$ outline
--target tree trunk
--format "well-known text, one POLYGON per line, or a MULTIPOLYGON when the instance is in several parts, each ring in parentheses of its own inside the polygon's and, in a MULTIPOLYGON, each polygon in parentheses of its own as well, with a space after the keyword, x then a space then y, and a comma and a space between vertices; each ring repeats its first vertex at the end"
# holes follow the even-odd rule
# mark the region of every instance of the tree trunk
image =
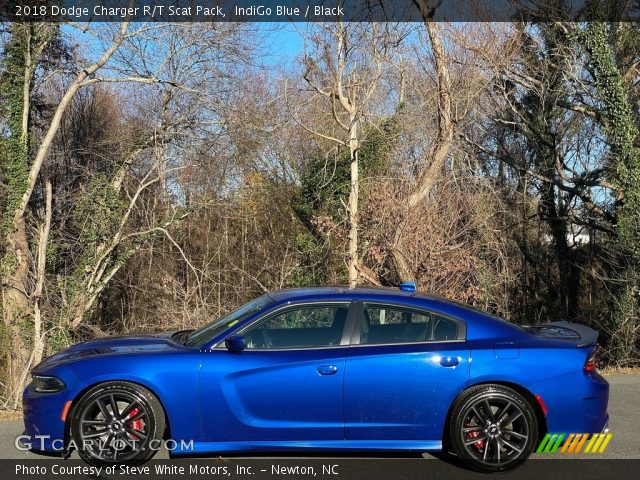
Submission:
POLYGON ((5 268, 11 269, 4 278, 3 293, 3 303, 4 319, 10 348, 6 350, 6 356, 8 375, 7 383, 9 393, 8 398, 12 398, 21 388, 20 380, 25 366, 28 362, 30 352, 27 339, 26 339, 28 323, 33 312, 31 303, 28 295, 29 271, 28 256, 29 248, 24 219, 21 220, 7 236, 7 250, 11 255, 4 258, 13 264, 5 268))
POLYGON ((426 157, 428 164, 420 175, 404 206, 404 210, 394 232, 390 247, 390 251, 399 282, 410 280, 415 280, 413 270, 409 265, 401 249, 401 244, 403 227, 410 219, 411 213, 428 197, 436 183, 441 176, 444 165, 453 143, 454 127, 452 112, 451 83, 447 60, 440 35, 440 27, 427 16, 433 14, 425 2, 417 2, 424 17, 426 29, 430 40, 436 73, 437 86, 438 133, 426 157))
POLYGON ((46 268, 46 249, 51 225, 52 211, 52 189, 51 182, 47 180, 45 187, 45 219, 39 230, 36 276, 36 284, 30 299, 32 307, 33 325, 33 339, 30 350, 28 344, 24 341, 20 346, 20 368, 14 370, 14 376, 18 378, 12 378, 13 389, 12 406, 17 407, 20 401, 22 390, 26 384, 30 369, 41 361, 45 346, 44 342, 43 323, 40 307, 40 299, 43 293, 46 268))
POLYGON ((36 274, 36 285, 33 296, 34 300, 34 334, 33 357, 33 364, 39 363, 43 356, 45 346, 44 342, 43 321, 40 306, 43 294, 46 271, 46 262, 47 246, 51 227, 52 215, 52 185, 50 180, 47 180, 45 186, 45 218, 40 230, 38 245, 37 267, 36 274))
MULTIPOLYGON (((639 340, 640 324, 640 181, 640 149, 635 145, 639 134, 638 128, 630 100, 630 92, 616 63, 608 24, 600 22, 590 22, 582 32, 581 39, 590 62, 597 92, 604 105, 602 113, 605 130, 610 146, 612 182, 618 189, 619 196, 615 206, 616 210, 617 253, 619 265, 617 274, 618 286, 615 295, 615 306, 612 316, 610 330, 611 337, 608 348, 610 360, 621 366, 637 363, 637 359, 632 358, 639 340)), ((590 8, 599 7, 597 3, 590 3, 590 8)))
MULTIPOLYGON (((35 321, 42 322, 34 305, 34 286, 30 284, 30 245, 27 235, 26 212, 42 166, 60 126, 64 114, 72 99, 84 85, 84 81, 107 62, 124 40, 129 23, 127 20, 122 25, 115 40, 98 61, 79 72, 58 105, 44 137, 30 166, 24 187, 20 184, 20 191, 11 193, 19 195, 17 205, 10 204, 5 213, 11 221, 6 238, 6 250, 2 274, 2 297, 5 327, 7 331, 11 347, 7 353, 8 383, 7 398, 13 399, 14 407, 17 403, 35 353, 41 348, 37 341, 35 345, 36 350, 32 349, 29 332, 35 321)), ((34 47, 30 43, 32 39, 30 30, 28 30, 24 53, 24 83, 21 93, 22 109, 19 113, 20 121, 14 132, 20 128, 20 142, 23 158, 15 160, 28 161, 30 128, 29 124, 30 92, 31 85, 38 62, 47 40, 34 47)))
POLYGON ((359 185, 358 154, 359 143, 358 138, 358 120, 352 118, 349 144, 350 154, 350 192, 348 206, 349 228, 348 269, 348 276, 349 288, 355 288, 358 280, 358 219, 359 185))
MULTIPOLYGON (((2 276, 2 299, 3 315, 10 348, 7 349, 6 358, 7 365, 9 398, 14 398, 15 394, 21 390, 21 379, 23 368, 29 357, 27 334, 27 323, 33 312, 29 296, 29 245, 27 236, 25 219, 22 215, 19 219, 14 218, 8 231, 5 236, 6 246, 2 276)), ((12 35, 24 36, 23 59, 23 70, 20 112, 12 112, 16 117, 20 115, 19 148, 20 152, 11 156, 9 169, 14 170, 14 175, 18 175, 18 164, 26 164, 29 153, 30 96, 35 65, 44 46, 32 45, 33 38, 31 28, 27 27, 20 30, 15 30, 12 35), (34 60, 34 49, 37 56, 34 60)), ((16 135, 15 130, 12 135, 16 135)))

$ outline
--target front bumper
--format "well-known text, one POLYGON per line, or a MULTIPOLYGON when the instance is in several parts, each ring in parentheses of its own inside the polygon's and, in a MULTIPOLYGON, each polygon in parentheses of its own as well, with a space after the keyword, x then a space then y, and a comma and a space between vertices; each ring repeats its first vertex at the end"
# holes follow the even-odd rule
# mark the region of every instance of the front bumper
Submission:
POLYGON ((30 384, 23 393, 23 400, 24 434, 18 440, 21 445, 35 451, 64 453, 65 449, 65 423, 61 417, 65 404, 69 400, 67 391, 56 393, 37 393, 30 384))

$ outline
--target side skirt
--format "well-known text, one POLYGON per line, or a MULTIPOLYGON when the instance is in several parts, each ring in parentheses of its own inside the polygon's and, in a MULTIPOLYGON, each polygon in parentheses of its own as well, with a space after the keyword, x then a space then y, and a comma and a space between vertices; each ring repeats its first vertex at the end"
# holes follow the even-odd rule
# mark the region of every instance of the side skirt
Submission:
POLYGON ((181 442, 177 440, 177 448, 171 452, 171 456, 211 453, 252 452, 280 452, 341 451, 408 451, 415 452, 442 451, 442 441, 438 441, 380 440, 371 441, 353 440, 323 440, 321 441, 261 441, 239 442, 193 442, 192 448, 181 448, 181 442))

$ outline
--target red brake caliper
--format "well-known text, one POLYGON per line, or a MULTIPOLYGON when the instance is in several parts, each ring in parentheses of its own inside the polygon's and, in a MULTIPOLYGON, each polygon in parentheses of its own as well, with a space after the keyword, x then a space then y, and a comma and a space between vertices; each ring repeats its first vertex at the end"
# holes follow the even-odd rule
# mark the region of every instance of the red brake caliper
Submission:
MULTIPOLYGON (((480 436, 480 432, 478 431, 472 431, 467 433, 467 437, 468 439, 472 439, 480 436)), ((472 444, 479 450, 482 450, 484 447, 484 440, 480 440, 472 444)))
MULTIPOLYGON (((134 430, 137 431, 143 432, 145 424, 143 420, 140 418, 135 420, 134 420, 129 423, 129 427, 134 430)), ((127 417, 127 419, 134 417, 138 412, 139 414, 139 410, 138 408, 134 408, 127 417)), ((133 435, 129 433, 129 436, 133 439, 134 439, 133 435)))

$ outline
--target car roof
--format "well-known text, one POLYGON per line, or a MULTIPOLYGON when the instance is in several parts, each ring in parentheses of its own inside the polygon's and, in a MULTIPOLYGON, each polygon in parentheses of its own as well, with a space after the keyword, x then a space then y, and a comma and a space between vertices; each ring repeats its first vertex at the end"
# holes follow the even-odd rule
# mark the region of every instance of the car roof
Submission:
POLYGON ((385 287, 360 287, 352 289, 341 286, 332 286, 330 287, 300 287, 284 289, 269 293, 269 296, 275 300, 292 300, 301 298, 316 297, 328 297, 345 296, 352 297, 356 296, 381 295, 392 295, 413 296, 416 292, 406 292, 397 288, 385 287))
POLYGON ((391 300, 394 298, 402 298, 407 299, 411 298, 428 300, 432 303, 438 303, 444 305, 452 305, 461 308, 473 309, 473 307, 440 297, 420 292, 405 291, 398 288, 390 287, 359 287, 352 289, 342 286, 333 286, 331 287, 300 287, 284 289, 269 293, 268 296, 276 301, 306 300, 327 298, 333 299, 341 297, 352 299, 368 299, 391 300))

